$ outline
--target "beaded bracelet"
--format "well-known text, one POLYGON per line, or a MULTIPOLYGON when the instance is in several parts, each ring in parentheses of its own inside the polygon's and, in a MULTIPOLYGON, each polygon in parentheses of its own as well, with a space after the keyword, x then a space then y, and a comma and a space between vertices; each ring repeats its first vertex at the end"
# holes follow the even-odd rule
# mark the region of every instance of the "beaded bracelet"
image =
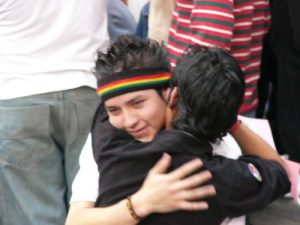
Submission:
POLYGON ((131 198, 129 195, 126 199, 127 199, 126 205, 132 217, 136 220, 141 220, 141 219, 136 213, 134 210, 132 203, 131 198))

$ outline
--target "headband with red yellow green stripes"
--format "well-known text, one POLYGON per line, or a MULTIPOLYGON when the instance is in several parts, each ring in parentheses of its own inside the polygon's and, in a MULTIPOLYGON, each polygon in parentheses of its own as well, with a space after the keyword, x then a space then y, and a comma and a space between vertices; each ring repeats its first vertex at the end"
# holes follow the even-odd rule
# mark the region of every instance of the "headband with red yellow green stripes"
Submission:
POLYGON ((150 89, 165 88, 169 86, 169 82, 171 77, 171 74, 168 68, 145 68, 139 69, 128 70, 112 74, 111 76, 107 76, 102 78, 98 80, 98 84, 97 93, 102 99, 104 101, 110 98, 127 93, 146 89, 150 89))

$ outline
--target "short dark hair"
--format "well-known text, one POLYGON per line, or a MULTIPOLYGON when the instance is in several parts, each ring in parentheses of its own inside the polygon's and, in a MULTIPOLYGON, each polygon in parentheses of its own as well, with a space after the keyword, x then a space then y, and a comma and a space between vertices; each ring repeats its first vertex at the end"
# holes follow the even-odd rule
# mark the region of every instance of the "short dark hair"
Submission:
POLYGON ((134 69, 147 68, 155 67, 170 68, 169 59, 168 61, 166 48, 154 40, 148 39, 142 39, 136 36, 132 35, 122 35, 113 42, 105 53, 98 51, 97 58, 94 70, 94 73, 97 79, 99 79, 104 76, 109 76, 113 73, 134 69))
POLYGON ((220 48, 216 47, 193 46, 188 51, 186 55, 180 59, 173 73, 171 85, 178 87, 179 96, 178 101, 178 112, 173 121, 173 127, 190 133, 202 139, 204 139, 213 143, 217 140, 223 137, 236 120, 238 112, 243 100, 245 86, 243 73, 235 59, 226 51, 220 48))

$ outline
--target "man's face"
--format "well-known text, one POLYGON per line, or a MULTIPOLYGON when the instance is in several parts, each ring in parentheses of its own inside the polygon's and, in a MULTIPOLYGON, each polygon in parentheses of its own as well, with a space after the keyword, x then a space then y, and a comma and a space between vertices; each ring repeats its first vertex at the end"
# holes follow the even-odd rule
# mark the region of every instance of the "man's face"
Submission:
POLYGON ((162 98, 155 90, 151 89, 149 90, 145 90, 127 93, 119 96, 114 97, 105 101, 105 106, 109 116, 109 120, 111 124, 115 127, 126 131, 137 140, 144 142, 148 142, 153 140, 155 136, 160 130, 164 128, 166 120, 166 104, 162 98))

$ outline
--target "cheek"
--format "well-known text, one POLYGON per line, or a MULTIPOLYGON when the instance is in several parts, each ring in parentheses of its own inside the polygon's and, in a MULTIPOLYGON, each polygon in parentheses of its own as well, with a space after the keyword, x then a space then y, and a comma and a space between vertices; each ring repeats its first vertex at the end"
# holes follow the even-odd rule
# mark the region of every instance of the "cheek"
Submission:
POLYGON ((165 124, 165 118, 166 120, 165 111, 164 105, 157 105, 152 107, 151 106, 151 110, 148 110, 145 114, 145 116, 147 112, 148 121, 151 125, 156 131, 160 131, 165 124))
POLYGON ((158 113, 158 115, 155 119, 157 128, 159 129, 157 130, 160 130, 165 126, 166 118, 165 110, 162 108, 161 108, 158 113))
POLYGON ((118 129, 122 129, 122 121, 120 117, 116 116, 109 116, 109 121, 111 124, 113 126, 118 129))

